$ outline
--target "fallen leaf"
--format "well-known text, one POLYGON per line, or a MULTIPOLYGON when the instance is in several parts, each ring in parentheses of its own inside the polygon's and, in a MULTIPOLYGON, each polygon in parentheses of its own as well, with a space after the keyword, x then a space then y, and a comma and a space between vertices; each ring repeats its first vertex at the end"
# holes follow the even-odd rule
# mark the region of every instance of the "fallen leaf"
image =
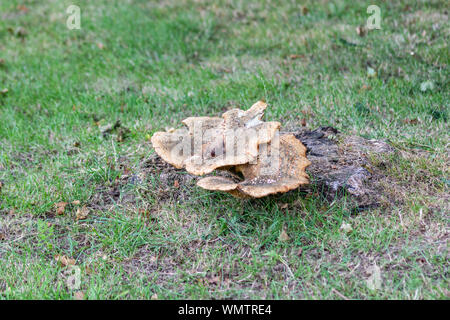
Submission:
POLYGON ((98 41, 97 46, 98 48, 102 50, 103 50, 105 46, 104 45, 103 43, 99 42, 98 41))
POLYGON ((75 265, 76 262, 75 259, 67 257, 68 256, 62 255, 57 255, 56 254, 55 259, 60 265, 65 267, 71 265, 75 265))
POLYGON ((18 5, 17 7, 17 11, 18 10, 24 13, 26 13, 30 10, 24 5, 18 5))
POLYGON ((357 34, 361 37, 364 37, 366 34, 366 30, 364 26, 358 26, 356 29, 357 34))
POLYGON ((73 203, 71 204, 76 205, 80 205, 80 201, 79 200, 75 200, 71 202, 73 203))
POLYGON ((296 54, 292 54, 288 57, 293 60, 297 59, 302 58, 305 56, 303 55, 296 54))
POLYGON ((6 88, 5 88, 1 90, 0 93, 0 94, 5 95, 10 91, 6 88))
POLYGON ((282 230, 279 237, 279 241, 285 242, 289 240, 290 239, 285 229, 282 229, 282 230))
POLYGON ((89 213, 89 209, 85 206, 81 207, 83 208, 78 208, 76 214, 76 220, 83 220, 87 218, 89 213))
POLYGON ((419 120, 417 119, 411 119, 407 118, 403 120, 403 123, 408 124, 415 125, 419 123, 419 120))
POLYGON ((150 212, 147 210, 142 208, 141 207, 138 211, 140 215, 144 218, 149 218, 150 216, 150 212))
POLYGON ((176 180, 174 182, 174 186, 175 188, 179 188, 180 187, 179 182, 180 181, 176 180))
POLYGON ((158 300, 158 296, 156 293, 151 296, 151 300, 158 300))
POLYGON ((85 266, 85 271, 86 275, 91 275, 92 274, 92 270, 89 266, 85 266))
POLYGON ((300 122, 301 124, 301 126, 305 127, 306 125, 306 119, 304 118, 302 118, 300 122))
POLYGON ((302 13, 303 15, 307 15, 309 11, 309 9, 305 6, 303 6, 302 9, 302 13))
POLYGON ((284 203, 280 205, 281 210, 282 209, 286 209, 288 207, 288 203, 284 203))
POLYGON ((377 290, 381 289, 382 282, 381 273, 381 269, 375 264, 370 268, 371 273, 370 277, 366 280, 366 283, 369 289, 372 290, 377 290))
POLYGON ((0 58, 0 65, 3 65, 5 62, 6 61, 2 58, 0 58))
POLYGON ((302 256, 303 250, 302 248, 299 248, 297 252, 297 256, 300 257, 302 256))
POLYGON ((211 284, 215 285, 219 284, 221 279, 220 278, 219 276, 213 276, 215 277, 208 278, 208 283, 211 284))
POLYGON ((65 207, 66 207, 68 203, 66 202, 59 202, 55 204, 56 209, 56 213, 59 215, 63 215, 65 212, 65 207))
POLYGON ((4 185, 2 181, 0 181, 0 192, 1 192, 3 185, 4 185))
POLYGON ((74 293, 74 300, 85 300, 85 295, 82 291, 78 291, 74 293))

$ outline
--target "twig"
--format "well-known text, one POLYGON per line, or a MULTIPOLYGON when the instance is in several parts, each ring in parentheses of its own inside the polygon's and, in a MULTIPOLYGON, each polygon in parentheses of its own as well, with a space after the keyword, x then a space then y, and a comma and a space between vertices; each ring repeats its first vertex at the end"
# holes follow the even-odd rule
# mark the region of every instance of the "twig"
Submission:
POLYGON ((332 288, 332 292, 333 292, 343 299, 346 300, 350 300, 349 298, 342 294, 337 290, 334 288, 332 288))

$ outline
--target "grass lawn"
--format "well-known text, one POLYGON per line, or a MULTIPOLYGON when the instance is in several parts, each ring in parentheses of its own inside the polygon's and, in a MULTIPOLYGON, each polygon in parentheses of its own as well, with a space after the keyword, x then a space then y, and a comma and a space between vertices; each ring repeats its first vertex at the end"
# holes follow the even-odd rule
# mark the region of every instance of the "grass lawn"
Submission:
POLYGON ((238 298, 249 299, 449 299, 449 276, 449 68, 449 5, 447 1, 202 1, 80 0, 75 2, 81 9, 81 30, 69 30, 66 26, 68 1, 9 0, 0 2, 0 298, 5 299, 182 299, 238 298), (397 201, 355 214, 350 209, 348 196, 329 201, 316 194, 306 196, 302 190, 256 200, 241 201, 227 194, 208 192, 187 181, 176 186, 155 171, 143 169, 148 158, 154 154, 149 138, 154 132, 180 126, 180 120, 193 115, 216 116, 233 107, 245 109, 261 98, 269 103, 265 119, 281 121, 284 127, 296 127, 304 120, 308 129, 331 125, 344 134, 386 140, 400 152, 398 157, 371 154, 374 166, 383 162, 386 176, 397 183, 389 188, 397 201), (357 27, 366 25, 367 7, 373 3, 381 7, 381 29, 358 34, 357 27), (55 203, 70 203, 56 214, 55 203), (66 283, 72 276, 81 281, 72 286, 66 283), (352 227, 347 233, 340 227, 345 223, 352 227), (126 176, 131 177, 126 185, 118 184, 126 176), (76 219, 80 213, 87 213, 87 219, 76 219))

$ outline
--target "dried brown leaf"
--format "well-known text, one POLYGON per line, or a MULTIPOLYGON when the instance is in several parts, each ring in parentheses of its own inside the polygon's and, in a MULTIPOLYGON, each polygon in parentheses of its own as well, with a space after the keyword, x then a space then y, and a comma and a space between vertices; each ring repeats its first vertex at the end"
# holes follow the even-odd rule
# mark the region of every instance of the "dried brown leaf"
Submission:
POLYGON ((283 228, 281 232, 280 231, 279 239, 281 242, 285 242, 289 241, 290 238, 289 237, 285 229, 283 228))
POLYGON ((67 202, 59 202, 55 204, 56 209, 56 213, 59 215, 63 215, 65 213, 65 209, 68 204, 67 202))
POLYGON ((89 214, 89 209, 85 206, 81 207, 83 208, 78 208, 76 214, 76 220, 83 220, 87 218, 89 214))
POLYGON ((56 255, 54 258, 60 265, 65 267, 71 265, 75 265, 76 262, 75 259, 67 257, 68 256, 62 255, 56 255))
POLYGON ((361 37, 364 37, 365 36, 367 32, 364 26, 358 26, 357 28, 356 26, 356 30, 357 34, 361 37))

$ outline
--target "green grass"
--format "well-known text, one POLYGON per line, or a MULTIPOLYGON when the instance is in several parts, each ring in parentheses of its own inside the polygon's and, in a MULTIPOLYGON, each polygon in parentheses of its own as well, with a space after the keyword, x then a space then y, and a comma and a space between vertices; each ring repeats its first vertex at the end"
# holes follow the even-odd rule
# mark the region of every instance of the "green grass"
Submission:
POLYGON ((448 299, 448 193, 449 94, 448 3, 444 1, 377 1, 382 13, 381 28, 359 37, 355 27, 366 24, 368 1, 286 1, 280 2, 220 1, 77 1, 81 9, 81 30, 66 29, 68 1, 2 1, 0 5, 0 90, 9 89, 0 96, 0 199, 0 298, 72 299, 76 290, 90 299, 149 299, 156 293, 159 299, 204 298, 342 299, 448 299), (226 195, 207 192, 189 184, 180 186, 187 196, 178 200, 175 188, 161 185, 157 174, 148 173, 143 183, 127 185, 121 195, 131 195, 133 200, 102 204, 97 200, 102 190, 110 190, 124 174, 141 174, 142 162, 153 152, 148 136, 167 127, 178 127, 181 120, 190 115, 218 115, 235 105, 245 109, 262 97, 270 104, 265 118, 281 121, 285 127, 295 127, 303 117, 309 128, 332 125, 345 134, 387 140, 403 153, 401 157, 373 156, 373 166, 384 165, 388 180, 386 188, 400 201, 387 206, 353 215, 347 197, 331 202, 298 190, 282 196, 243 202, 226 195), (81 271, 81 287, 72 291, 66 284, 68 270, 55 261, 56 254, 73 257, 81 271), (54 216, 54 203, 78 200, 91 208, 88 220, 75 221, 77 206, 69 204, 64 215, 54 216), (104 136, 100 128, 118 121, 129 130, 123 140, 116 134, 104 136), (367 283, 374 263, 381 268, 382 286, 371 290, 367 283), (344 221, 354 228, 349 234, 340 229, 344 221), (421 83, 432 81, 433 89, 421 91, 421 83), (281 230, 287 231, 289 241, 279 241, 281 230), (376 70, 376 76, 369 76, 368 67, 376 70), (167 195, 163 202, 159 190, 167 195))

